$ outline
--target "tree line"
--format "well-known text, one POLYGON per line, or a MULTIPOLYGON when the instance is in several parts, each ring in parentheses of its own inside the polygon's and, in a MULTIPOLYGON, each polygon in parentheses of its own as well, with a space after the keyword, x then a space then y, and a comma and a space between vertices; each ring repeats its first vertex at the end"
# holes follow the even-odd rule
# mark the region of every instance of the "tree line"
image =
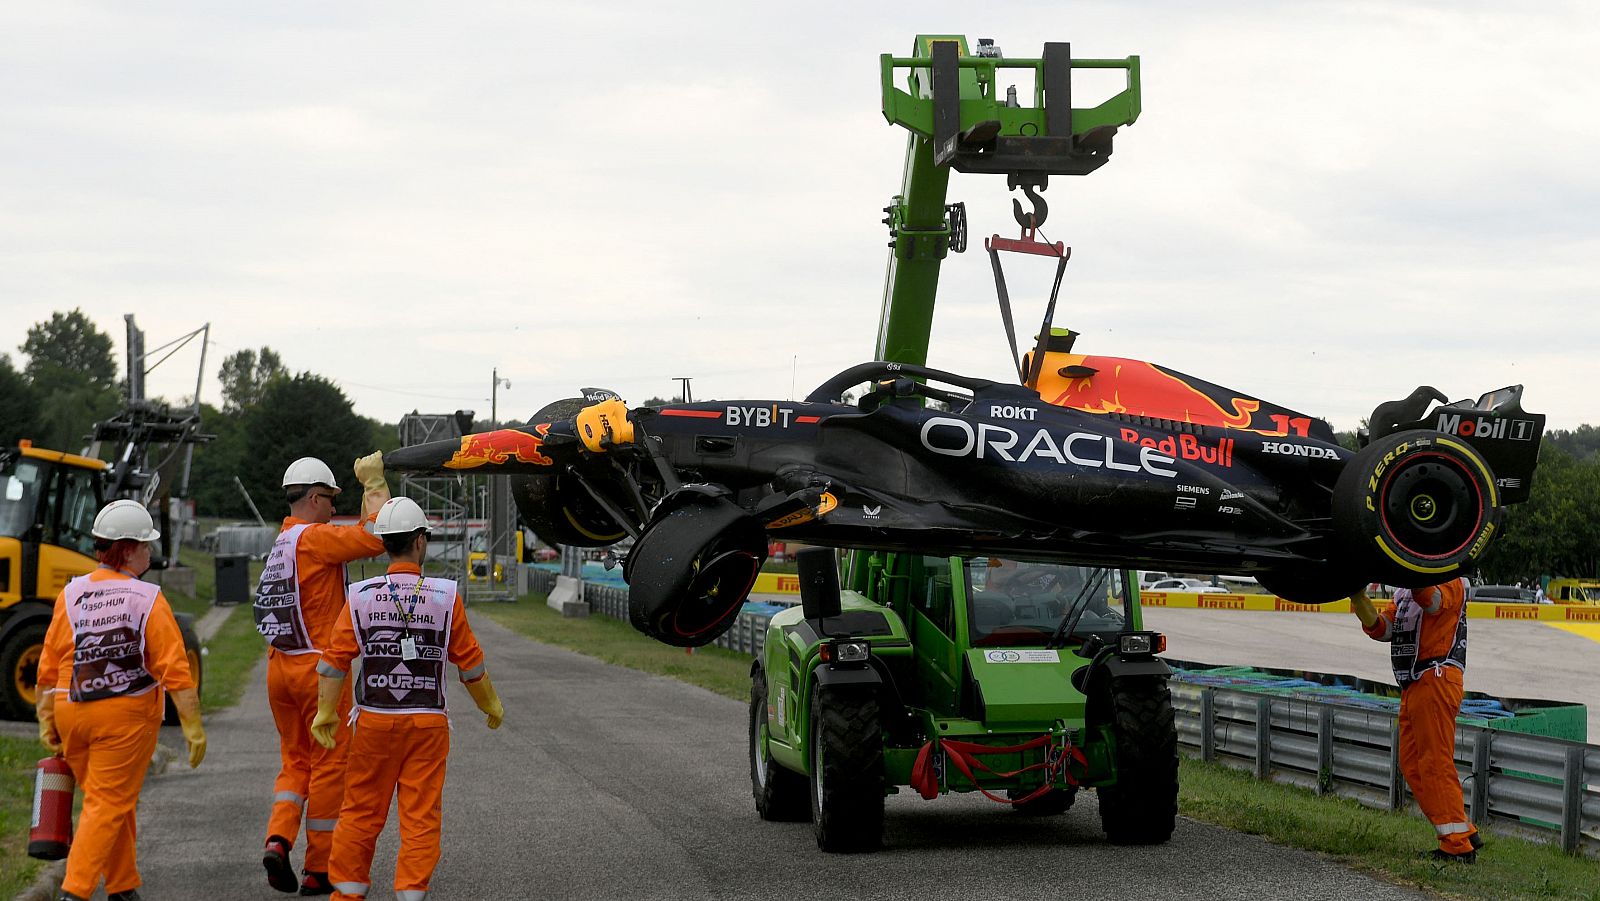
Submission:
MULTIPOLYGON (((217 373, 222 386, 220 406, 201 403, 200 431, 213 439, 194 448, 189 488, 198 516, 249 519, 252 512, 235 480, 236 476, 268 522, 277 522, 286 512, 280 478, 290 462, 301 456, 316 456, 328 463, 345 489, 356 485, 350 466, 357 456, 398 447, 397 427, 357 414, 339 386, 312 372, 290 372, 271 348, 240 350, 224 358, 217 373)), ((32 325, 19 349, 25 362, 18 369, 7 354, 0 353, 0 446, 13 446, 21 439, 31 439, 36 446, 74 452, 82 450, 95 422, 113 415, 127 403, 126 379, 120 377, 111 339, 78 309, 32 325)), ((360 506, 359 488, 339 496, 338 511, 353 514, 360 506)), ((193 397, 167 404, 177 412, 193 408, 193 397)))
MULTIPOLYGON (((345 486, 356 485, 348 467, 355 458, 376 449, 391 450, 398 446, 397 428, 357 414, 337 384, 312 372, 291 373, 271 348, 238 350, 224 359, 217 372, 222 386, 220 407, 202 404, 200 429, 215 438, 195 449, 189 489, 199 516, 249 518, 250 509, 234 478, 238 479, 270 523, 284 515, 280 475, 294 458, 310 455, 325 460, 345 486)), ((31 437, 38 446, 77 451, 94 422, 117 412, 126 396, 110 338, 77 309, 31 326, 19 348, 24 361, 20 369, 0 352, 0 447, 31 437)), ((1600 428, 1585 424, 1571 430, 1552 430, 1545 436, 1529 502, 1506 509, 1502 537, 1480 565, 1480 575, 1492 582, 1534 581, 1541 575, 1600 578, 1600 428)), ((360 491, 345 491, 339 499, 339 511, 352 514, 359 507, 360 491)), ((1341 444, 1354 448, 1354 433, 1340 433, 1341 444)), ((645 406, 669 402, 654 397, 645 406)))

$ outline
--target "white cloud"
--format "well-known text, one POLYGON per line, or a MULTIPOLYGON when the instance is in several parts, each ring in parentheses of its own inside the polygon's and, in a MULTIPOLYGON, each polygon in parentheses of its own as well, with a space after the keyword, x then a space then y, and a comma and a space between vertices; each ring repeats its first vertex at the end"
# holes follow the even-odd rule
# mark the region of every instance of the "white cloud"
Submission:
MULTIPOLYGON (((674 391, 673 376, 694 375, 698 395, 789 397, 871 353, 887 249, 878 211, 899 188, 904 138, 878 115, 877 53, 910 49, 904 15, 872 5, 646 4, 275 4, 258 8, 172 2, 134 7, 51 3, 0 11, 0 116, 0 283, 11 325, 0 347, 19 345, 27 324, 78 305, 120 339, 122 312, 135 312, 153 340, 213 323, 211 370, 229 350, 271 344, 289 365, 340 379, 362 412, 379 417, 486 402, 492 367, 513 379, 504 407, 527 412, 582 385, 609 384, 634 400, 674 391)), ((1151 359, 1350 426, 1376 404, 1429 382, 1459 397, 1518 381, 1555 427, 1600 421, 1600 355, 1595 354, 1600 140, 1600 85, 1591 72, 1600 12, 1582 3, 1235 3, 1130 3, 933 5, 926 18, 973 37, 994 36, 1010 56, 1036 55, 1044 38, 1071 40, 1078 56, 1142 56, 1145 112, 1101 172, 1051 184, 1049 235, 1075 246, 1058 319, 1084 331, 1081 350, 1151 359)), ((1002 379, 1009 368, 986 260, 977 250, 946 261, 929 360, 939 367, 1002 379)), ((956 174, 950 199, 967 201, 974 235, 1014 231, 1003 180, 956 174)), ((1014 266, 1018 319, 1035 324, 1049 274, 1014 266)), ((151 387, 177 396, 191 390, 177 358, 151 387)))

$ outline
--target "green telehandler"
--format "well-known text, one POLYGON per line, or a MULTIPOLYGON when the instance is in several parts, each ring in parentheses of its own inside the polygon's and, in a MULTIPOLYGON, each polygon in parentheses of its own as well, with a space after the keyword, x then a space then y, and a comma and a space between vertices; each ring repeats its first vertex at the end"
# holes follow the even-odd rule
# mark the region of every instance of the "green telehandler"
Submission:
MULTIPOLYGON (((978 792, 1027 814, 1063 814, 1082 788, 1096 789, 1102 826, 1111 842, 1134 844, 1164 843, 1175 828, 1178 760, 1163 636, 1142 629, 1137 580, 1130 571, 981 556, 932 557, 903 551, 855 551, 843 559, 831 548, 810 548, 800 553, 802 603, 771 618, 763 651, 752 665, 748 742, 753 797, 763 820, 811 820, 820 849, 838 852, 871 851, 882 843, 885 796, 909 788, 928 800, 946 792, 978 792)), ((961 36, 921 35, 910 58, 881 57, 885 119, 910 130, 903 188, 885 210, 891 241, 876 359, 924 364, 940 266, 947 253, 966 249, 965 207, 945 202, 950 171, 1002 174, 1033 203, 1031 211, 1013 201, 1021 237, 986 240, 1009 338, 1013 329, 999 253, 1014 252, 1055 259, 1057 289, 1069 250, 1036 236, 1048 210, 1040 196, 1051 175, 1084 175, 1107 162, 1117 128, 1134 123, 1140 111, 1139 60, 1073 60, 1067 44, 1047 44, 1040 59, 1005 59, 990 41, 971 52, 961 36), (1072 108, 1072 71, 1122 69, 1126 87, 1095 107, 1072 108), (1019 69, 1033 73, 1033 104, 1025 106, 1000 84, 1007 71, 1019 69), (908 89, 895 84, 904 70, 908 89)), ((1051 333, 1048 314, 1031 359, 1039 360, 1051 333)))

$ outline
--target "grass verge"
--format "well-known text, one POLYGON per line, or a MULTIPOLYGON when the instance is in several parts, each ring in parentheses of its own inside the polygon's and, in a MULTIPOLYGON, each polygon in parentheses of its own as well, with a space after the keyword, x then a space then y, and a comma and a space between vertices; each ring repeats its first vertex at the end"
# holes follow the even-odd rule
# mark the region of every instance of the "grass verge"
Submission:
POLYGON ((247 686, 251 672, 265 651, 265 643, 255 628, 253 618, 248 608, 241 606, 235 608, 223 624, 205 645, 204 676, 202 687, 202 712, 207 713, 233 706, 238 702, 247 686))
POLYGON ((38 761, 46 752, 36 741, 0 736, 0 898, 13 898, 31 885, 45 862, 26 857, 27 836, 31 821, 34 770, 38 761))
MULTIPOLYGON (((1373 810, 1348 799, 1320 798, 1306 789, 1256 780, 1252 774, 1186 757, 1181 768, 1180 813, 1186 817, 1261 836, 1273 842, 1323 854, 1343 864, 1400 884, 1415 886, 1451 897, 1477 899, 1542 898, 1600 901, 1600 861, 1565 855, 1555 846, 1486 833, 1487 846, 1474 866, 1439 864, 1419 858, 1419 853, 1434 847, 1432 828, 1418 815, 1373 810)), ((622 622, 609 617, 565 618, 546 606, 542 595, 535 594, 515 604, 474 606, 472 616, 486 615, 521 635, 626 667, 686 681, 735 700, 748 699, 750 657, 720 648, 701 648, 692 655, 647 639, 622 622)))

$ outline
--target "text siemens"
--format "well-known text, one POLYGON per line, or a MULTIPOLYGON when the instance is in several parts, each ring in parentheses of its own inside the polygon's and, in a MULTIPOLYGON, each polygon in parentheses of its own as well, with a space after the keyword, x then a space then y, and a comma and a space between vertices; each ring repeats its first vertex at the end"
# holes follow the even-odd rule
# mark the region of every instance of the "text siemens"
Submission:
POLYGON ((1084 432, 1075 432, 1059 438, 1044 428, 1039 428, 1020 451, 1012 452, 1024 440, 1019 433, 1007 427, 983 423, 973 424, 961 419, 934 416, 923 424, 920 435, 923 446, 934 453, 956 457, 995 458, 1009 462, 1027 462, 1036 458, 1048 459, 1058 464, 1123 471, 1142 471, 1165 478, 1176 477, 1176 470, 1165 467, 1176 462, 1174 457, 1163 454, 1153 447, 1138 447, 1136 462, 1117 459, 1117 443, 1108 437, 1084 432))

